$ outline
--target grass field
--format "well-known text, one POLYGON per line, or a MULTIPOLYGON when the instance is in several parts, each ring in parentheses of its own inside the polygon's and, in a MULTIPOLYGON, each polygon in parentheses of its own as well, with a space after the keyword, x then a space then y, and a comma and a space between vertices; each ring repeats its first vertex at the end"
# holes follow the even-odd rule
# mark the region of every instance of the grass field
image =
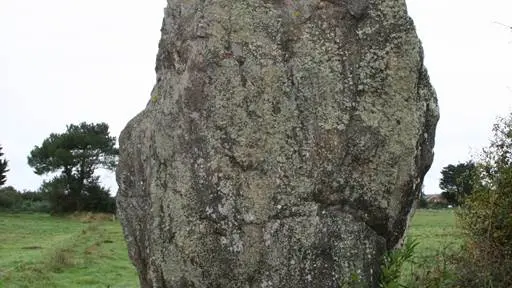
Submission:
POLYGON ((135 270, 129 261, 125 244, 120 227, 118 222, 108 221, 95 221, 88 223, 77 219, 53 217, 42 214, 0 214, 0 287, 46 287, 103 287, 138 287, 138 280, 135 270))
MULTIPOLYGON (((42 214, 10 214, 0 213, 0 287, 29 287, 33 288, 44 287, 112 287, 138 287, 137 275, 128 258, 126 248, 118 221, 93 221, 88 223, 79 219, 52 217, 42 214)), ((415 256, 420 263, 427 263, 441 254, 444 249, 455 249, 460 242, 455 226, 455 220, 452 211, 448 210, 431 211, 427 210, 419 210, 414 217, 408 235, 419 241, 415 256)), ((411 269, 410 265, 403 269, 411 269)))
POLYGON ((433 255, 440 256, 439 253, 450 252, 448 251, 458 250, 462 242, 461 236, 455 226, 455 216, 452 210, 418 210, 412 220, 408 233, 408 237, 415 239, 420 243, 415 250, 417 258, 432 257, 433 255))
MULTIPOLYGON (((402 275, 401 280, 402 284, 409 286, 412 279, 417 277, 428 278, 437 277, 437 280, 448 279, 446 273, 450 271, 450 259, 453 255, 457 255, 460 250, 463 243, 462 236, 456 228, 455 217, 453 210, 418 210, 413 218, 407 235, 418 242, 418 246, 414 250, 413 259, 402 267, 402 275)), ((417 287, 418 283, 413 281, 417 287)))

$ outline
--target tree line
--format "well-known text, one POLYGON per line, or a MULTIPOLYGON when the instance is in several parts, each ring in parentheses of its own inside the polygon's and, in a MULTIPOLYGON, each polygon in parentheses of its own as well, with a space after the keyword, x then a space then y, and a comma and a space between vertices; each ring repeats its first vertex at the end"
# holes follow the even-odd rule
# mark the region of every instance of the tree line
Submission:
MULTIPOLYGON (((95 173, 99 169, 114 170, 116 166, 119 152, 116 146, 116 138, 110 136, 109 127, 106 123, 89 123, 83 122, 77 125, 67 125, 65 133, 53 133, 43 141, 41 145, 35 146, 27 157, 28 165, 34 169, 34 173, 41 176, 54 175, 50 180, 45 180, 39 189, 33 192, 26 191, 22 192, 18 191, 13 187, 6 187, 0 188, 0 208, 14 210, 29 210, 41 212, 66 213, 80 211, 107 212, 111 213, 115 212, 115 200, 108 189, 101 185, 99 178, 95 173)), ((0 187, 6 183, 6 174, 9 170, 7 160, 3 156, 2 149, 0 145, 0 187)))

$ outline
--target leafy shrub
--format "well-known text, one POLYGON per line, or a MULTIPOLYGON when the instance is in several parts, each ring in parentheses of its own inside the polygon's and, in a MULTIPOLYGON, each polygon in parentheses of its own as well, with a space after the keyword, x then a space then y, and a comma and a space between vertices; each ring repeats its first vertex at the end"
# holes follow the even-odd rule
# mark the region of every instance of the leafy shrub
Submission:
POLYGON ((497 187, 497 189, 479 191, 467 198, 463 207, 458 213, 459 225, 465 233, 466 242, 465 251, 459 262, 459 283, 466 287, 512 287, 512 190, 512 180, 507 187, 497 187))
POLYGON ((6 187, 0 188, 0 208, 7 209, 12 209, 22 201, 22 198, 19 192, 11 186, 6 187))
POLYGON ((45 213, 49 213, 51 212, 51 208, 50 203, 46 200, 38 201, 24 200, 21 202, 21 206, 17 209, 14 209, 23 212, 28 212, 45 213))
POLYGON ((84 209, 85 211, 100 212, 111 213, 115 213, 115 198, 109 195, 109 190, 102 187, 97 183, 92 183, 87 186, 83 197, 83 201, 85 206, 84 209))
POLYGON ((26 190, 21 193, 21 195, 22 199, 26 201, 36 202, 45 201, 47 200, 45 195, 44 194, 39 192, 27 191, 26 190))
POLYGON ((42 193, 38 192, 25 191, 22 193, 18 191, 14 188, 10 186, 6 187, 0 188, 0 209, 5 211, 12 212, 31 212, 46 213, 50 212, 50 203, 46 200, 46 196, 42 193))
POLYGON ((459 262, 459 285, 463 287, 512 287, 512 114, 507 119, 502 118, 493 128, 494 136, 489 147, 484 150, 478 168, 478 185, 472 195, 466 198, 461 208, 457 213, 458 224, 464 233, 466 242, 465 253, 459 262))
POLYGON ((410 269, 404 271, 405 273, 401 280, 401 287, 407 287, 411 288, 415 287, 428 288, 441 288, 458 287, 455 285, 456 271, 456 262, 455 260, 458 256, 458 250, 454 250, 448 245, 436 252, 437 256, 427 255, 429 256, 423 258, 415 256, 411 262, 410 269))
POLYGON ((56 177, 49 181, 44 181, 41 186, 40 190, 42 194, 46 195, 47 199, 50 204, 50 210, 52 214, 58 214, 75 211, 76 203, 73 202, 66 188, 66 184, 65 180, 61 177, 56 177))
POLYGON ((108 213, 115 213, 115 198, 110 195, 108 189, 103 188, 95 178, 90 182, 85 184, 82 191, 79 193, 72 193, 68 186, 68 180, 60 176, 49 181, 45 181, 41 187, 41 192, 48 197, 51 213, 58 214, 75 212, 80 211, 103 212, 108 213))
MULTIPOLYGON (((415 260, 415 250, 419 242, 412 238, 408 238, 402 247, 392 250, 385 254, 380 269, 380 276, 378 286, 380 288, 396 288, 425 287, 432 288, 449 287, 451 286, 441 286, 451 274, 447 272, 447 265, 439 265, 430 263, 429 267, 425 267, 425 263, 420 267, 415 260), (406 265, 410 265, 411 271, 404 269, 406 265)), ((358 274, 355 273, 348 278, 340 283, 340 288, 359 288, 368 287, 361 280, 358 274)))
POLYGON ((399 288, 404 286, 400 283, 401 273, 402 273, 404 264, 412 260, 414 254, 414 250, 419 243, 409 237, 402 248, 391 251, 385 255, 383 263, 381 267, 381 277, 379 287, 384 288, 399 288))

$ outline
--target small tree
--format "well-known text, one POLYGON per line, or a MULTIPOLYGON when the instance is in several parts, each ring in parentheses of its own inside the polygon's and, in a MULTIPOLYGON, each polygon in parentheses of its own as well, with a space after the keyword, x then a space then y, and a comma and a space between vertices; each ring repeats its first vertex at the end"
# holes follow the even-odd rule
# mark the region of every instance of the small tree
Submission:
POLYGON ((441 172, 442 175, 439 186, 443 192, 442 195, 451 205, 459 205, 466 196, 470 195, 474 188, 477 170, 474 161, 467 161, 467 162, 454 165, 451 164, 443 168, 441 172))
POLYGON ((36 146, 30 153, 28 157, 28 164, 34 168, 34 172, 39 175, 60 172, 60 175, 45 183, 42 187, 50 197, 50 201, 54 204, 56 212, 80 211, 85 209, 90 210, 88 203, 88 190, 99 188, 98 179, 94 174, 98 167, 113 171, 117 163, 118 150, 115 146, 116 138, 109 135, 109 128, 106 123, 90 124, 85 122, 78 125, 68 125, 65 133, 58 134, 54 133, 44 140, 41 146, 36 146))
POLYGON ((1 159, 1 158, 4 154, 2 151, 2 146, 0 146, 0 187, 4 185, 6 181, 6 174, 9 170, 7 169, 8 163, 9 162, 5 159, 1 159))

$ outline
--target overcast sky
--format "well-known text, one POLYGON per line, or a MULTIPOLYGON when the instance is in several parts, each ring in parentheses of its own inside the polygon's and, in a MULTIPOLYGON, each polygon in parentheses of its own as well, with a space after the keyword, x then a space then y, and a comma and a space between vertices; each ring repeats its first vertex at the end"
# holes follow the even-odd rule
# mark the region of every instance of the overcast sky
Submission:
MULTIPOLYGON (((34 174, 27 164, 27 156, 33 147, 40 144, 51 132, 64 132, 66 124, 83 122, 107 122, 116 137, 128 121, 145 107, 155 80, 154 69, 165 0, 45 0, 0 0, 0 116, 0 143, 9 162, 8 184, 18 189, 37 189, 43 178, 34 174)), ((494 22, 512 25, 512 1, 508 0, 407 0, 408 7, 424 46, 426 64, 433 84, 438 94, 441 116, 437 131, 434 163, 426 178, 425 189, 428 194, 437 193, 440 170, 444 166, 466 160, 488 142, 491 127, 497 115, 504 115, 512 110, 512 31, 494 22)), ((117 187, 113 174, 104 174, 102 180, 115 194, 117 187)))

